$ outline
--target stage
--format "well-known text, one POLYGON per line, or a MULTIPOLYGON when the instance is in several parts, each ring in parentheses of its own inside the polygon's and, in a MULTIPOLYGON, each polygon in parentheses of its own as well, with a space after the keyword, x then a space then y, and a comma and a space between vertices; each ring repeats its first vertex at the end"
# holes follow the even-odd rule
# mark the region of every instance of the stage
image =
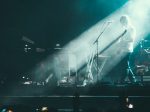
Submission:
POLYGON ((1 24, 0 41, 0 112, 149 112, 150 104, 150 23, 150 9, 149 0, 114 0, 110 1, 104 0, 42 0, 38 1, 26 0, 21 1, 3 0, 1 8, 2 13, 1 17, 2 19, 1 24))
MULTIPOLYGON (((18 89, 12 93, 10 92, 4 93, 1 91, 0 101, 1 107, 12 107, 16 109, 20 109, 23 108, 23 112, 27 109, 29 109, 33 111, 32 109, 40 108, 44 106, 53 109, 57 110, 59 112, 73 112, 74 109, 78 109, 78 111, 84 112, 88 112, 92 110, 96 112, 101 112, 101 110, 105 110, 104 112, 110 111, 111 110, 117 112, 121 109, 127 109, 126 105, 132 104, 135 107, 128 110, 133 110, 133 109, 137 112, 145 112, 149 109, 150 99, 150 85, 148 84, 142 85, 144 84, 114 84, 116 85, 108 84, 98 84, 96 85, 92 85, 84 87, 79 86, 65 87, 60 87, 50 88, 50 86, 37 86, 23 86, 17 87, 18 89), (126 100, 127 99, 130 101, 126 102, 126 100)), ((1 87, 1 90, 4 90, 4 87, 1 87)), ((55 112, 53 111, 55 110, 51 111, 49 112, 55 112)))

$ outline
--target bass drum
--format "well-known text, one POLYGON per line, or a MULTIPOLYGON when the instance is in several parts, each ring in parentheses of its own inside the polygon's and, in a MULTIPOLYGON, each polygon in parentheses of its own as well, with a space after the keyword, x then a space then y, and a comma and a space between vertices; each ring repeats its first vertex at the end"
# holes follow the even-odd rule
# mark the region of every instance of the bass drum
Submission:
POLYGON ((150 53, 148 53, 144 50, 146 49, 140 48, 136 49, 138 50, 135 49, 133 53, 130 54, 129 59, 128 65, 132 74, 135 75, 150 75, 150 53))

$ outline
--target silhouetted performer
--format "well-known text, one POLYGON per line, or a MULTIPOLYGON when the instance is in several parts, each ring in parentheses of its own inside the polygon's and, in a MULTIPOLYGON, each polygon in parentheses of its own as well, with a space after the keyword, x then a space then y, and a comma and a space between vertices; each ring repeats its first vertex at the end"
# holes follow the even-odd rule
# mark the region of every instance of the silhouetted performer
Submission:
POLYGON ((131 24, 129 17, 126 15, 124 15, 120 17, 120 24, 123 31, 124 32, 122 36, 121 37, 120 39, 119 37, 118 44, 120 48, 120 53, 122 54, 126 54, 126 55, 121 61, 119 67, 120 70, 119 71, 121 75, 121 82, 122 84, 125 80, 126 76, 128 76, 129 80, 132 82, 136 82, 136 80, 134 75, 135 74, 127 73, 128 66, 129 56, 131 52, 132 54, 134 45, 134 41, 136 34, 136 32, 134 28, 131 24))

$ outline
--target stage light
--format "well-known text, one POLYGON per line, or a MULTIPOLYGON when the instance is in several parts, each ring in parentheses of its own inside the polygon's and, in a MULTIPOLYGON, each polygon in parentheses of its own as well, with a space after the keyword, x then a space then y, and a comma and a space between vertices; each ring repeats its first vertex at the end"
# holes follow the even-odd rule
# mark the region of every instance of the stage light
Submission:
POLYGON ((129 109, 133 109, 134 108, 133 104, 129 104, 128 107, 129 109))
POLYGON ((48 107, 42 107, 41 111, 43 112, 47 112, 48 111, 48 107))
POLYGON ((13 112, 13 110, 11 109, 5 108, 0 111, 2 112, 13 112))
POLYGON ((7 112, 13 112, 13 111, 9 109, 7 112))
POLYGON ((57 42, 56 47, 60 47, 60 44, 58 43, 57 42))
POLYGON ((127 96, 126 101, 127 104, 129 102, 129 98, 127 96))
POLYGON ((4 108, 4 110, 3 108, 1 112, 6 112, 8 110, 4 108))
POLYGON ((41 110, 37 108, 36 111, 37 112, 39 112, 41 110))

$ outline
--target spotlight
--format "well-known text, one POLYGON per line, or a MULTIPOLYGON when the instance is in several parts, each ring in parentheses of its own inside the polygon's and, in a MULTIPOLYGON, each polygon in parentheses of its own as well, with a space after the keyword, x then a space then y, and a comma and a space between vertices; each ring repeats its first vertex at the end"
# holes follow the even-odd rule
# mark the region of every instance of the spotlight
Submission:
POLYGON ((37 108, 36 111, 37 112, 39 112, 41 110, 37 108))
POLYGON ((21 77, 24 79, 25 77, 26 76, 21 77))
POLYGON ((134 105, 133 107, 133 104, 129 104, 128 107, 129 109, 133 109, 134 105))
POLYGON ((127 104, 129 102, 129 98, 127 96, 126 101, 127 104))
POLYGON ((13 112, 13 111, 9 109, 7 112, 13 112))
POLYGON ((2 111, 0 112, 6 112, 8 110, 6 109, 2 109, 2 111))
POLYGON ((60 44, 58 43, 57 42, 56 47, 60 47, 60 44))
POLYGON ((47 112, 48 111, 48 107, 42 107, 41 111, 43 112, 47 112))

